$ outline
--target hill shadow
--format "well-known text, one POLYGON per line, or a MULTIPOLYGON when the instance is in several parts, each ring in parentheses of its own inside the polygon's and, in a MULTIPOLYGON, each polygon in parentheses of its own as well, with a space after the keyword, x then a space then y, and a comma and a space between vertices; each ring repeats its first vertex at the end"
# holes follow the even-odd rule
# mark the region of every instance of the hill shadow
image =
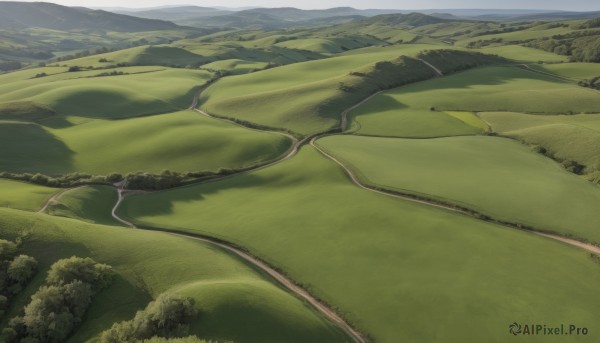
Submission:
POLYGON ((66 144, 37 124, 31 123, 0 122, 0 171, 19 173, 42 173, 48 175, 53 175, 60 174, 71 171, 74 167, 73 158, 74 153, 66 144))
POLYGON ((135 195, 128 199, 126 198, 124 207, 127 208, 127 203, 133 200, 137 202, 148 202, 146 206, 142 206, 136 207, 136 216, 144 216, 167 215, 173 214, 174 203, 187 203, 196 202, 201 203, 209 195, 213 195, 230 190, 258 187, 267 180, 265 177, 259 176, 254 173, 230 176, 225 179, 204 182, 149 194, 135 195))

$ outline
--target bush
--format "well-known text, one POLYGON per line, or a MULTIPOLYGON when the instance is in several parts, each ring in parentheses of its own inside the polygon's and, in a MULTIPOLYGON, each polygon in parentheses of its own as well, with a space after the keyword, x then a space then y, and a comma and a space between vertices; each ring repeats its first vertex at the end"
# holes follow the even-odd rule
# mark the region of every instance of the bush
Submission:
POLYGON ((189 323, 193 317, 197 315, 197 311, 194 306, 194 299, 168 295, 162 295, 152 302, 143 310, 136 313, 135 317, 131 320, 115 324, 108 330, 103 333, 100 340, 101 343, 109 343, 130 342, 150 339, 156 336, 166 338, 183 337, 187 335, 189 331, 189 323))
POLYGON ((32 257, 24 255, 20 255, 13 259, 8 266, 7 272, 6 272, 9 285, 8 288, 9 293, 14 294, 20 293, 23 288, 27 283, 34 275, 37 269, 37 261, 32 257))
POLYGON ((71 66, 70 68, 69 66, 68 72, 77 72, 81 71, 81 67, 77 66, 71 66))
POLYGON ((17 251, 17 245, 14 243, 10 241, 0 239, 0 262, 5 261, 12 259, 16 255, 17 251))
POLYGON ((74 256, 70 258, 61 260, 53 264, 46 279, 48 284, 53 285, 62 285, 70 283, 77 280, 90 284, 97 290, 107 287, 112 281, 113 273, 111 267, 107 265, 97 263, 90 258, 80 258, 74 256))

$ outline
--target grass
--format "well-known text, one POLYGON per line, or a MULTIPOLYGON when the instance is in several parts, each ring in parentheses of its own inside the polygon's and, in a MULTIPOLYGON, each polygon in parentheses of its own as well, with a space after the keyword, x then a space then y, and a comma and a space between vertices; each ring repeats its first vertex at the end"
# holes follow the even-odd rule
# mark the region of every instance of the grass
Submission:
MULTIPOLYGON (((61 115, 70 115, 97 118, 119 118, 161 113, 167 113, 187 108, 191 104, 195 89, 203 84, 211 78, 212 74, 205 71, 158 68, 154 67, 155 72, 147 72, 135 74, 106 77, 88 78, 103 71, 90 71, 66 73, 55 76, 9 82, 0 86, 0 102, 29 101, 49 108, 61 115)), ((118 70, 129 72, 128 68, 118 70)), ((22 76, 30 75, 29 71, 22 76)))
POLYGON ((600 242, 600 234, 595 223, 600 217, 597 209, 600 202, 600 188, 564 170, 560 165, 520 144, 505 138, 479 137, 456 137, 425 140, 396 139, 364 137, 339 136, 322 139, 318 143, 351 165, 367 183, 411 193, 419 194, 472 208, 497 219, 529 225, 539 228, 600 242))
POLYGON ((462 112, 448 111, 446 113, 455 118, 460 120, 466 124, 485 132, 489 131, 489 126, 474 113, 472 112, 462 112))
POLYGON ((119 120, 69 118, 69 125, 53 128, 31 123, 0 122, 0 170, 14 172, 40 172, 52 175, 69 173, 74 171, 105 175, 113 172, 126 173, 140 171, 159 173, 166 169, 183 172, 188 171, 215 170, 222 168, 238 168, 270 160, 282 154, 290 145, 289 139, 275 134, 253 131, 207 117, 192 111, 186 111, 156 116, 119 120))
POLYGON ((58 191, 56 189, 39 186, 11 180, 0 179, 0 188, 2 191, 0 198, 0 207, 8 208, 31 211, 37 211, 42 207, 46 200, 58 191))
POLYGON ((600 118, 596 115, 587 114, 567 116, 548 116, 506 112, 488 112, 480 113, 481 117, 491 124, 494 130, 500 134, 520 140, 528 144, 544 147, 550 154, 561 160, 570 160, 575 161, 587 167, 585 172, 589 173, 600 170, 600 118))
POLYGON ((111 216, 111 212, 118 199, 117 191, 112 187, 106 186, 85 186, 85 187, 69 190, 61 195, 57 200, 48 207, 46 213, 55 216, 71 218, 98 224, 118 226, 122 225, 111 216))
POLYGON ((564 77, 576 79, 580 80, 591 79, 595 77, 600 76, 600 65, 596 63, 563 63, 561 64, 547 64, 536 67, 543 71, 555 74, 564 77))
POLYGON ((230 59, 228 60, 224 60, 218 61, 203 65, 202 68, 204 68, 213 70, 226 71, 232 74, 245 74, 266 67, 268 63, 262 62, 248 61, 237 59, 230 59))
MULTIPOLYGON (((358 133, 366 135, 417 138, 470 135, 479 134, 482 130, 467 123, 460 119, 447 113, 438 111, 431 111, 426 105, 417 107, 413 105, 400 102, 399 98, 391 96, 388 92, 379 95, 350 113, 350 117, 358 128, 358 133)), ((412 99, 402 97, 403 102, 412 99)))
POLYGON ((136 310, 142 309, 152 299, 165 292, 195 297, 200 313, 193 323, 191 333, 205 339, 241 342, 346 342, 339 330, 324 320, 297 298, 273 284, 271 280, 231 255, 202 242, 157 232, 149 232, 88 224, 70 219, 56 218, 44 215, 34 215, 12 210, 0 210, 0 237, 13 239, 23 231, 28 233, 22 251, 35 257, 40 263, 40 271, 24 292, 17 297, 9 317, 15 314, 15 308, 23 305, 42 282, 50 265, 59 259, 72 256, 91 257, 99 262, 112 265, 118 274, 115 282, 95 298, 79 330, 70 338, 69 342, 93 342, 102 331, 108 328, 115 322, 132 318, 136 310))
POLYGON ((196 65, 206 61, 205 57, 193 53, 184 49, 168 46, 142 46, 128 49, 66 61, 63 65, 74 66, 83 66, 104 67, 112 65, 121 64, 149 66, 175 66, 184 67, 190 65, 196 65), (101 59, 107 62, 100 62, 101 59))
POLYGON ((340 82, 344 82, 351 70, 363 68, 372 63, 383 60, 392 60, 402 55, 415 53, 426 45, 406 50, 399 48, 382 51, 377 50, 373 53, 366 52, 280 67, 246 75, 233 76, 221 80, 204 91, 200 99, 200 107, 218 115, 234 117, 269 126, 284 127, 303 134, 318 132, 334 126, 338 123, 341 112, 361 99, 349 99, 344 106, 333 104, 335 97, 345 97, 339 88, 340 82))
POLYGON ((537 49, 516 45, 506 45, 504 46, 499 46, 487 47, 477 50, 483 53, 492 54, 496 54, 503 57, 517 61, 524 62, 537 62, 541 61, 548 62, 566 62, 570 59, 566 56, 560 55, 537 49))
POLYGON ((473 134, 477 131, 454 118, 450 118, 444 113, 430 113, 432 108, 438 111, 476 112, 481 111, 510 111, 549 114, 561 114, 587 112, 597 112, 600 107, 600 98, 597 91, 587 89, 565 81, 516 67, 484 67, 410 85, 385 92, 351 113, 351 118, 358 121, 361 127, 359 133, 373 135, 383 135, 403 137, 428 137, 473 134))
MULTIPOLYGON (((468 341, 505 342, 509 334, 505 328, 515 320, 557 323, 568 319, 581 325, 593 325, 598 315, 598 304, 595 285, 600 279, 597 265, 582 251, 522 232, 498 227, 456 214, 364 191, 352 184, 338 167, 307 146, 295 158, 268 169, 215 182, 128 198, 121 213, 142 222, 193 232, 201 232, 230 240, 248 248, 306 285, 317 295, 337 307, 352 322, 378 342, 425 341, 463 342, 468 341), (477 329, 465 331, 464 322, 477 329), (552 274, 546 271, 552 265, 552 274)), ((546 341, 534 336, 531 341, 546 341)))

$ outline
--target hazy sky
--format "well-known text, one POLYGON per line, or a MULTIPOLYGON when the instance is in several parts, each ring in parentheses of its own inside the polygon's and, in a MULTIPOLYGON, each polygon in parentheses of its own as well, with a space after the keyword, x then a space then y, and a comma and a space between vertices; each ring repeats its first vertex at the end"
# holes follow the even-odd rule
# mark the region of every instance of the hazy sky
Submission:
POLYGON ((500 0, 493 1, 475 0, 420 0, 416 1, 398 0, 272 0, 183 0, 179 1, 157 0, 57 0, 48 1, 70 6, 107 7, 117 6, 122 7, 146 7, 166 5, 187 4, 202 6, 219 6, 238 7, 251 6, 274 7, 294 7, 307 9, 314 8, 328 8, 340 6, 349 6, 357 8, 420 9, 442 8, 513 9, 556 9, 577 11, 600 10, 600 1, 596 0, 500 0))

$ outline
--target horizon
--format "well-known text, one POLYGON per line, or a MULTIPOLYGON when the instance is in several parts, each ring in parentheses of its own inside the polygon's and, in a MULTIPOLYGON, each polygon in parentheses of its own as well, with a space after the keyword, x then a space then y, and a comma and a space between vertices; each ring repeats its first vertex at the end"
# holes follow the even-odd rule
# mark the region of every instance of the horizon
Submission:
MULTIPOLYGON (((250 4, 241 0, 193 0, 178 4, 173 4, 166 0, 129 1, 101 0, 86 0, 82 1, 72 0, 58 0, 56 1, 42 1, 72 7, 110 8, 143 9, 161 7, 196 6, 203 7, 227 7, 232 9, 253 7, 258 8, 278 8, 291 7, 305 10, 316 9, 326 9, 340 7, 352 7, 358 9, 383 9, 406 10, 495 10, 503 11, 508 10, 568 11, 599 11, 600 7, 596 1, 586 0, 575 1, 565 5, 564 1, 552 0, 548 1, 532 0, 519 1, 515 0, 509 0, 501 2, 490 2, 482 6, 478 0, 424 0, 415 5, 411 3, 392 0, 372 0, 367 7, 362 0, 340 0, 328 1, 326 5, 317 0, 288 0, 284 1, 262 0, 256 0, 250 4)), ((11 0, 18 2, 39 2, 26 0, 11 0)))

